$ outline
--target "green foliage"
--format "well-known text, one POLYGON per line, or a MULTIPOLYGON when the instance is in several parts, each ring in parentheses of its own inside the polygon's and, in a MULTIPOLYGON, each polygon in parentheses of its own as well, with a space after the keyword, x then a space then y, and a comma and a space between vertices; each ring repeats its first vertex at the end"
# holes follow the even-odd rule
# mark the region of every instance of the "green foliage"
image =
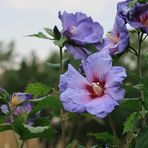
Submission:
POLYGON ((56 132, 50 125, 51 124, 49 124, 45 126, 33 127, 26 124, 24 124, 24 119, 21 117, 16 117, 18 118, 14 121, 13 126, 13 130, 20 135, 20 139, 22 139, 24 141, 29 139, 38 137, 43 138, 52 138, 54 137, 56 132))
POLYGON ((147 109, 148 111, 148 84, 146 80, 144 82, 144 88, 143 92, 144 96, 144 103, 145 109, 147 109))
POLYGON ((148 146, 148 128, 147 128, 143 129, 143 130, 138 136, 136 140, 136 143, 135 148, 147 148, 148 146))
POLYGON ((85 45, 84 48, 85 48, 92 52, 93 53, 97 52, 97 48, 93 45, 85 45))
POLYGON ((128 7, 132 7, 135 6, 135 5, 137 2, 144 3, 148 2, 148 0, 133 0, 128 2, 128 7))
POLYGON ((143 3, 144 3, 148 2, 148 0, 138 0, 138 2, 143 3))
POLYGON ((44 28, 44 29, 46 32, 47 33, 51 36, 54 37, 54 34, 52 29, 48 28, 44 28))
POLYGON ((6 131, 7 130, 11 130, 12 129, 11 125, 3 124, 4 125, 0 125, 0 132, 6 131))
POLYGON ((125 85, 127 89, 131 89, 130 88, 138 90, 143 90, 144 88, 144 84, 139 84, 133 85, 130 83, 126 83, 125 85))
POLYGON ((33 127, 29 125, 25 124, 23 124, 25 128, 26 128, 30 131, 29 132, 33 134, 42 133, 46 130, 49 129, 49 126, 43 126, 33 127))
POLYGON ((50 39, 50 38, 46 36, 46 35, 41 32, 39 32, 36 34, 28 35, 28 37, 35 37, 45 39, 50 39))
POLYGON ((127 110, 131 110, 134 111, 132 110, 136 111, 140 111, 141 110, 141 106, 142 104, 140 98, 125 98, 120 104, 121 107, 127 110))
MULTIPOLYGON (((69 63, 70 63, 70 59, 68 58, 66 58, 62 60, 63 67, 66 69, 67 68, 69 63)), ((52 63, 48 63, 48 66, 54 69, 58 69, 59 71, 60 67, 60 63, 56 64, 52 63)))
POLYGON ((56 40, 60 40, 61 38, 61 34, 58 28, 56 27, 58 26, 54 26, 53 32, 54 34, 54 39, 56 40))
POLYGON ((73 142, 69 144, 66 148, 84 148, 86 147, 80 144, 76 141, 74 140, 73 142))
POLYGON ((126 120, 124 124, 123 134, 130 132, 132 132, 137 126, 139 118, 139 114, 136 112, 132 113, 130 115, 126 120))
POLYGON ((62 48, 63 47, 67 40, 68 39, 64 36, 61 36, 60 39, 54 41, 54 44, 57 45, 57 46, 62 48))
POLYGON ((4 114, 0 114, 0 124, 3 124, 4 122, 4 118, 5 120, 4 114))
POLYGON ((9 97, 9 93, 4 89, 0 88, 0 104, 1 104, 5 103, 3 104, 7 103, 6 104, 10 101, 9 97))
POLYGON ((52 114, 56 114, 59 115, 60 109, 60 103, 58 99, 56 97, 52 96, 48 96, 46 97, 40 101, 39 101, 33 106, 32 110, 29 115, 31 116, 38 112, 38 111, 43 110, 48 108, 54 113, 52 114))
POLYGON ((48 93, 51 91, 51 87, 50 89, 47 85, 40 83, 32 83, 34 84, 29 84, 26 88, 25 92, 30 93, 35 97, 40 97, 48 95, 48 93))
POLYGON ((107 143, 105 142, 113 142, 114 140, 114 139, 113 135, 112 135, 107 132, 104 132, 100 133, 90 133, 86 135, 90 136, 94 136, 97 140, 107 143))
POLYGON ((128 7, 132 7, 136 4, 138 0, 133 0, 129 2, 128 3, 128 7))

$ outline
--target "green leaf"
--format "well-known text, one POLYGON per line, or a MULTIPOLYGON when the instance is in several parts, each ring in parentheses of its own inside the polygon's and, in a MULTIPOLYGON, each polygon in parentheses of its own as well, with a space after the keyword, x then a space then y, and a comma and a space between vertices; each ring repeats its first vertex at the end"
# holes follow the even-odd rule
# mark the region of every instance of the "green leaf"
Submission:
POLYGON ((135 85, 132 87, 138 90, 142 90, 144 88, 144 84, 138 84, 136 85, 135 85))
POLYGON ((144 93, 144 103, 145 109, 147 109, 148 111, 148 90, 145 90, 144 93))
POLYGON ((41 32, 39 32, 36 34, 28 35, 28 37, 35 37, 45 39, 50 39, 50 38, 46 36, 46 35, 41 32))
POLYGON ((5 114, 1 114, 3 115, 0 115, 0 124, 4 123, 5 118, 5 114))
POLYGON ((127 49, 125 52, 115 55, 111 58, 113 58, 113 64, 116 65, 117 65, 117 64, 122 56, 123 56, 126 51, 127 53, 127 49))
POLYGON ((115 140, 114 139, 113 135, 112 135, 107 132, 102 132, 100 133, 90 133, 86 134, 89 136, 93 136, 98 140, 99 140, 103 142, 109 142, 110 140, 110 142, 115 140))
POLYGON ((7 103, 5 104, 9 103, 10 99, 9 98, 9 93, 4 89, 0 87, 0 104, 4 104, 7 103))
MULTIPOLYGON (((57 64, 53 63, 47 63, 49 67, 53 68, 54 69, 58 69, 56 70, 60 69, 60 63, 57 64)), ((68 65, 70 62, 69 58, 66 58, 62 60, 63 67, 66 68, 68 67, 68 65)))
POLYGON ((41 117, 37 119, 36 119, 34 123, 34 126, 45 126, 50 125, 50 122, 48 117, 41 117))
POLYGON ((49 126, 43 126, 33 127, 29 125, 25 124, 23 124, 25 128, 27 128, 30 132, 35 134, 44 132, 46 129, 49 129, 49 126))
POLYGON ((147 79, 145 79, 144 82, 144 92, 143 90, 144 94, 144 103, 145 109, 147 109, 148 111, 148 86, 147 79))
POLYGON ((49 67, 54 68, 52 69, 59 70, 60 68, 60 64, 58 63, 59 64, 51 63, 47 63, 49 67))
POLYGON ((97 52, 97 48, 93 45, 87 44, 89 45, 85 45, 84 48, 88 49, 89 51, 93 53, 97 52))
POLYGON ((55 114, 59 115, 60 111, 60 109, 61 105, 59 101, 56 97, 52 96, 49 96, 44 99, 40 101, 32 107, 32 111, 30 112, 29 116, 31 116, 41 110, 47 109, 48 108, 55 114))
POLYGON ((75 140, 67 146, 65 147, 68 148, 84 148, 86 147, 80 144, 75 140))
POLYGON ((143 129, 143 130, 139 135, 136 140, 135 148, 148 148, 148 128, 147 128, 143 129))
POLYGON ((0 124, 0 132, 6 131, 7 130, 11 130, 11 128, 12 130, 11 125, 7 125, 6 123, 6 125, 2 124, 1 126, 0 124))
POLYGON ((51 36, 54 37, 54 34, 52 29, 48 28, 44 28, 44 29, 46 32, 47 33, 51 36))
POLYGON ((126 89, 130 89, 143 90, 144 88, 144 84, 138 84, 134 85, 130 83, 126 83, 125 86, 126 89))
POLYGON ((57 46, 62 48, 67 40, 68 39, 64 36, 62 36, 59 40, 55 40, 54 42, 55 46, 56 44, 57 46))
POLYGON ((136 112, 132 113, 130 115, 126 120, 124 124, 123 134, 133 131, 137 126, 139 118, 139 114, 136 112))
POLYGON ((54 34, 55 40, 60 40, 61 38, 61 34, 56 25, 53 30, 54 34))
POLYGON ((137 0, 133 0, 133 1, 128 2, 128 7, 133 7, 137 2, 137 0))
POLYGON ((120 103, 120 107, 121 107, 128 110, 135 111, 140 111, 141 110, 141 106, 142 104, 140 98, 126 98, 120 103))
POLYGON ((33 138, 50 138, 50 139, 54 137, 56 132, 55 129, 50 126, 50 124, 47 126, 32 127, 26 124, 24 124, 24 122, 22 118, 23 117, 17 117, 17 120, 16 118, 13 124, 13 129, 16 133, 20 135, 20 139, 25 140, 23 141, 33 138))
POLYGON ((68 58, 66 58, 62 60, 63 66, 65 68, 67 68, 69 63, 70 63, 70 59, 68 58))
POLYGON ((144 3, 148 2, 148 0, 138 0, 138 2, 143 3, 144 3))
POLYGON ((25 92, 30 93, 35 97, 41 97, 47 95, 48 95, 48 94, 51 90, 51 88, 44 84, 40 83, 32 83, 34 84, 29 84, 26 89, 25 92))

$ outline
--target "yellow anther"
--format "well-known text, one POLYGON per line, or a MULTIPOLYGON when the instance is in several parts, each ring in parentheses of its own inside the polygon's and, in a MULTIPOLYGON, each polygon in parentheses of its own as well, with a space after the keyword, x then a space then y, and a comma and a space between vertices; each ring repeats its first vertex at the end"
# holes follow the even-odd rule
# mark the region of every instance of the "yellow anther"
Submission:
POLYGON ((20 102, 18 96, 12 96, 12 98, 11 103, 13 107, 16 107, 19 103, 20 105, 20 102))

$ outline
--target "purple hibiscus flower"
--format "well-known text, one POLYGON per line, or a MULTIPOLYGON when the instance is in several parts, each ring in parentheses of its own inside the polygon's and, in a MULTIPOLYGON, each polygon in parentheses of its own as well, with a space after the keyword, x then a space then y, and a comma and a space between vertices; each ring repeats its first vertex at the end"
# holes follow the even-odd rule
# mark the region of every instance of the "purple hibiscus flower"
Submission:
POLYGON ((96 53, 91 55, 84 61, 82 61, 82 67, 85 73, 86 77, 83 76, 77 71, 75 69, 72 65, 69 65, 68 70, 66 73, 61 75, 60 78, 60 83, 59 85, 61 93, 60 98, 63 104, 65 110, 67 111, 80 113, 87 112, 101 118, 104 118, 108 114, 118 105, 118 101, 122 100, 124 96, 125 92, 125 91, 122 87, 122 82, 126 76, 125 68, 117 66, 112 67, 112 60, 110 55, 103 53, 96 53))
POLYGON ((74 14, 72 13, 68 13, 64 12, 63 14, 59 13, 59 17, 62 23, 63 30, 62 30, 64 35, 68 38, 69 42, 68 41, 67 46, 68 52, 69 52, 73 55, 75 59, 85 59, 90 53, 84 46, 88 44, 94 44, 100 41, 101 41, 103 33, 103 29, 101 25, 97 22, 94 22, 91 17, 87 17, 84 13, 78 12, 74 14))
POLYGON ((129 35, 125 22, 121 17, 117 16, 116 17, 112 32, 108 35, 108 37, 104 39, 104 42, 103 47, 101 51, 102 52, 106 52, 110 54, 110 55, 114 55, 120 53, 122 53, 127 47, 129 43, 129 35))
POLYGON ((125 0, 127 1, 119 2, 117 5, 117 15, 119 16, 126 21, 128 13, 128 12, 130 9, 130 7, 128 7, 128 3, 132 0, 125 0))
POLYGON ((148 2, 144 4, 136 3, 136 5, 132 8, 130 9, 128 17, 128 23, 133 27, 137 29, 140 29, 144 32, 148 34, 148 2))
POLYGON ((148 2, 144 3, 140 3, 138 2, 132 7, 128 7, 128 4, 129 0, 126 1, 118 3, 117 7, 118 13, 118 15, 122 17, 125 21, 133 27, 133 28, 140 29, 144 32, 148 34, 148 2))
MULTIPOLYGON (((14 94, 10 96, 10 106, 13 110, 13 112, 15 115, 19 115, 25 113, 29 113, 31 111, 32 107, 31 103, 29 102, 25 102, 24 101, 32 99, 34 97, 30 94, 24 93, 12 93, 14 94), (16 106, 20 104, 21 103, 23 104, 19 106, 16 106), (22 103, 23 101, 24 103, 22 103)), ((6 114, 10 112, 9 111, 7 105, 6 106, 5 104, 1 106, 1 111, 6 114)))

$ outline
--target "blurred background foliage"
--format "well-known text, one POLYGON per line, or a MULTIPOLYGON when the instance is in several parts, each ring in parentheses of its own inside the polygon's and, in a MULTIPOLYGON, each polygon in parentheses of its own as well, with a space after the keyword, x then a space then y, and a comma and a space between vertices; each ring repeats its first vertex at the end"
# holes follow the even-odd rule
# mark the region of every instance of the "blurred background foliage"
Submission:
MULTIPOLYGON (((26 57, 22 59, 18 62, 16 60, 19 55, 15 54, 15 42, 11 42, 7 45, 0 41, 0 86, 8 90, 10 93, 15 92, 23 92, 28 85, 28 84, 36 82, 44 83, 50 87, 58 88, 59 74, 59 69, 55 69, 49 66, 48 63, 58 63, 59 56, 57 52, 50 54, 44 61, 40 61, 36 54, 32 53, 29 59, 26 57)), ((70 118, 67 124, 67 141, 72 142, 72 138, 76 140, 76 145, 78 140, 81 144, 89 146, 93 143, 93 145, 99 143, 106 141, 101 140, 97 141, 93 136, 89 136, 86 134, 91 133, 107 132, 112 134, 111 128, 108 121, 108 118, 104 119, 98 119, 93 116, 86 114, 79 115, 74 113, 69 113, 70 118)), ((119 64, 118 65, 126 67, 128 76, 125 82, 126 94, 125 98, 136 98, 140 96, 138 90, 137 92, 126 86, 126 84, 130 84, 134 85, 139 84, 138 76, 136 75, 137 71, 136 62, 136 57, 129 52, 127 52, 120 57, 117 63, 115 60, 115 65, 119 64)), ((129 102, 125 104, 124 103, 113 112, 112 115, 113 121, 117 130, 118 136, 122 139, 123 135, 121 134, 123 131, 123 124, 127 117, 134 111, 140 109, 137 102, 133 103, 134 102, 129 102)), ((148 84, 148 41, 144 41, 142 48, 142 73, 147 86, 148 84)), ((74 67, 78 68, 80 61, 74 61, 72 57, 65 52, 65 57, 70 57, 70 62, 74 67)), ((57 136, 54 140, 43 140, 46 146, 51 144, 51 147, 57 143, 57 136)), ((137 40, 136 36, 137 35, 133 33, 131 39, 132 46, 136 45, 137 40)), ((60 131, 59 123, 54 123, 56 128, 60 131)), ((44 112, 48 114, 48 111, 44 112)))

